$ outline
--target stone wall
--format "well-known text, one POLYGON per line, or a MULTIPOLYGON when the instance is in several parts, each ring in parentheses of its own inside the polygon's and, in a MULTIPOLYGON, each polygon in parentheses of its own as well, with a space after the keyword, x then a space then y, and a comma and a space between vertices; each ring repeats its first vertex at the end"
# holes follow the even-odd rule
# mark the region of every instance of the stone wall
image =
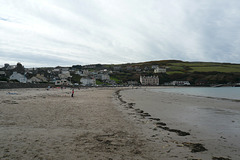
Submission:
POLYGON ((0 82, 0 89, 4 89, 19 88, 47 88, 49 86, 54 86, 54 84, 41 83, 37 84, 27 83, 8 83, 0 82))

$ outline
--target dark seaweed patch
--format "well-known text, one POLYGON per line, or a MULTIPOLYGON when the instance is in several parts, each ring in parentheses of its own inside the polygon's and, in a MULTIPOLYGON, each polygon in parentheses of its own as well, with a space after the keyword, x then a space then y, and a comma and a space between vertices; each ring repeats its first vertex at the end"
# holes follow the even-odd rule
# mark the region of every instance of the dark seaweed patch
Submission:
POLYGON ((207 151, 207 150, 202 144, 198 143, 192 143, 184 142, 183 145, 190 148, 192 153, 200 152, 207 151))

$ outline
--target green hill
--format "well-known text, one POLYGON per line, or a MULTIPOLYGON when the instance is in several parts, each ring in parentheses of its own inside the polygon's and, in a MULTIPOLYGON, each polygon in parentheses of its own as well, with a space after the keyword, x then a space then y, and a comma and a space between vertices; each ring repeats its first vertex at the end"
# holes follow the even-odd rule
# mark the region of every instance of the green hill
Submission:
POLYGON ((227 73, 240 72, 240 64, 223 63, 209 62, 186 62, 175 60, 165 60, 161 61, 155 61, 140 63, 136 63, 139 65, 143 65, 147 66, 152 65, 157 65, 168 68, 168 74, 178 73, 182 73, 191 72, 191 73, 196 72, 220 72, 227 73))
MULTIPOLYGON (((162 60, 160 61, 153 61, 137 63, 132 63, 116 65, 122 68, 117 72, 113 72, 112 77, 116 78, 120 82, 125 83, 130 80, 133 81, 139 81, 139 75, 158 75, 160 78, 160 82, 161 84, 172 81, 177 80, 182 80, 186 81, 186 80, 191 82, 191 84, 199 85, 222 84, 240 83, 240 64, 223 63, 209 62, 187 62, 176 60, 162 60), (163 74, 154 74, 152 66, 157 66, 162 67, 167 69, 167 72, 163 74)), ((113 69, 115 65, 105 65, 113 69)))

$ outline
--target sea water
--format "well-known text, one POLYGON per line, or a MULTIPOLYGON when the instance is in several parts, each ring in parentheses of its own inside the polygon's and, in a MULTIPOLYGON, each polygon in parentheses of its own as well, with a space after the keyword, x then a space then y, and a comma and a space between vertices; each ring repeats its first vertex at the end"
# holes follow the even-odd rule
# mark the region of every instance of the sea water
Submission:
POLYGON ((151 91, 158 92, 165 92, 178 93, 186 95, 191 95, 208 97, 219 98, 224 98, 229 99, 240 100, 240 87, 169 87, 167 88, 157 88, 151 89, 151 91))

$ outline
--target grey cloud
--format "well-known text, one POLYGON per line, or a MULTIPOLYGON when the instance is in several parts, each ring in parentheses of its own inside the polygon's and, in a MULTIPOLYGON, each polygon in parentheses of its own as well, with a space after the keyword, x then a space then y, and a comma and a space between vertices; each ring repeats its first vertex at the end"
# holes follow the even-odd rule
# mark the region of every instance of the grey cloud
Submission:
POLYGON ((190 61, 210 61, 231 62, 240 63, 239 45, 240 39, 240 33, 239 29, 240 25, 240 2, 236 0, 229 1, 227 0, 214 0, 210 1, 206 0, 199 1, 195 0, 175 0, 171 1, 163 0, 156 1, 152 0, 146 1, 128 0, 104 1, 91 0, 89 1, 80 0, 71 2, 66 0, 32 1, 28 0, 18 1, 9 0, 4 2, 0 7, 0 45, 0 57, 3 57, 3 52, 5 58, 10 57, 16 57, 15 60, 20 59, 24 59, 24 61, 43 63, 46 61, 51 65, 55 65, 54 59, 60 63, 66 64, 113 63, 120 63, 167 59, 178 59, 190 61), (46 57, 45 60, 37 61, 42 57, 46 57))

